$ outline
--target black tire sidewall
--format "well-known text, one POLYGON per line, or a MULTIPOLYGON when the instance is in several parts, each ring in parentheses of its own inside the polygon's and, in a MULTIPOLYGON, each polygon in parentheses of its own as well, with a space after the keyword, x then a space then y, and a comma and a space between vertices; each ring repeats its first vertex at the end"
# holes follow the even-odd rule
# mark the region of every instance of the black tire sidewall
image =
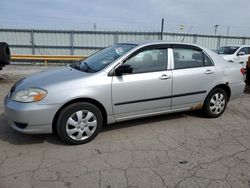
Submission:
POLYGON ((57 132, 62 141, 68 144, 72 144, 74 145, 87 143, 95 138, 100 131, 102 127, 103 123, 103 119, 101 111, 94 105, 90 103, 84 102, 79 102, 66 106, 60 113, 57 122, 57 132), (66 123, 69 117, 74 113, 80 110, 87 110, 91 112, 96 116, 97 120, 97 127, 94 133, 88 138, 84 140, 80 141, 75 140, 69 137, 67 133, 66 132, 66 123))
POLYGON ((215 118, 218 117, 223 114, 227 106, 228 98, 227 94, 226 93, 223 89, 219 88, 216 88, 214 89, 210 92, 206 98, 205 103, 204 101, 204 106, 203 110, 206 116, 211 118, 215 118), (210 107, 210 102, 211 98, 217 93, 222 93, 225 99, 225 104, 224 108, 219 114, 215 114, 211 112, 210 107))

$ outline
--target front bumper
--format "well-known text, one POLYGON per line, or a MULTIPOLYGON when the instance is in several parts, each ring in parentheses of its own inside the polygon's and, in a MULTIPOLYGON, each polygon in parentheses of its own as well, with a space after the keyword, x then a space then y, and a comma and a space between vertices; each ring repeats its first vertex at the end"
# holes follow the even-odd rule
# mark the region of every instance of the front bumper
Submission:
POLYGON ((8 96, 6 96, 4 102, 4 111, 9 123, 11 127, 20 132, 30 134, 39 134, 52 133, 52 125, 53 119, 56 113, 59 108, 59 105, 52 104, 54 105, 40 104, 39 102, 31 103, 22 103, 10 100, 8 96), (26 126, 17 126, 21 124, 26 126))

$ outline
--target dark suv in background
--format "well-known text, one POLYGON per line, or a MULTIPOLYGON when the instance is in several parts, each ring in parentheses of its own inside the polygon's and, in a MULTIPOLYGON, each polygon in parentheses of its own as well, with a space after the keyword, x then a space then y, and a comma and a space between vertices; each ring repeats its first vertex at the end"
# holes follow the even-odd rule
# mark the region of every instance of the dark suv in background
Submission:
POLYGON ((0 70, 2 70, 2 66, 3 67, 8 64, 9 64, 11 56, 10 54, 10 50, 8 44, 4 42, 0 42, 0 70))

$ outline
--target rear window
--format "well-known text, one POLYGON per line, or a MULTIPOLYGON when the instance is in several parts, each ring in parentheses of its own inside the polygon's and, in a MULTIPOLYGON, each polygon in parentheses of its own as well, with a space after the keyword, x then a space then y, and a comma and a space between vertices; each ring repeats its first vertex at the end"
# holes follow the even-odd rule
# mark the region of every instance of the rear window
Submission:
POLYGON ((177 69, 191 68, 207 66, 212 66, 213 64, 209 57, 201 51, 194 49, 176 48, 173 49, 174 55, 174 68, 177 69))
POLYGON ((240 48, 237 46, 223 46, 225 47, 221 47, 216 50, 217 53, 220 54, 224 54, 228 55, 233 54, 240 48))

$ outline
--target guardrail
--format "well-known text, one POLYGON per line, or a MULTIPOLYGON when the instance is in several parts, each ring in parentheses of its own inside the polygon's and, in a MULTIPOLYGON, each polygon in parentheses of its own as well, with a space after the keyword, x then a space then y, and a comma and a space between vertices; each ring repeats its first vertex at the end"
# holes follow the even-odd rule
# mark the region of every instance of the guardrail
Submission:
POLYGON ((76 61, 81 60, 86 58, 87 56, 69 55, 27 55, 21 54, 23 55, 18 54, 15 54, 11 55, 11 60, 14 61, 44 61, 44 65, 46 66, 48 65, 48 61, 76 61))

